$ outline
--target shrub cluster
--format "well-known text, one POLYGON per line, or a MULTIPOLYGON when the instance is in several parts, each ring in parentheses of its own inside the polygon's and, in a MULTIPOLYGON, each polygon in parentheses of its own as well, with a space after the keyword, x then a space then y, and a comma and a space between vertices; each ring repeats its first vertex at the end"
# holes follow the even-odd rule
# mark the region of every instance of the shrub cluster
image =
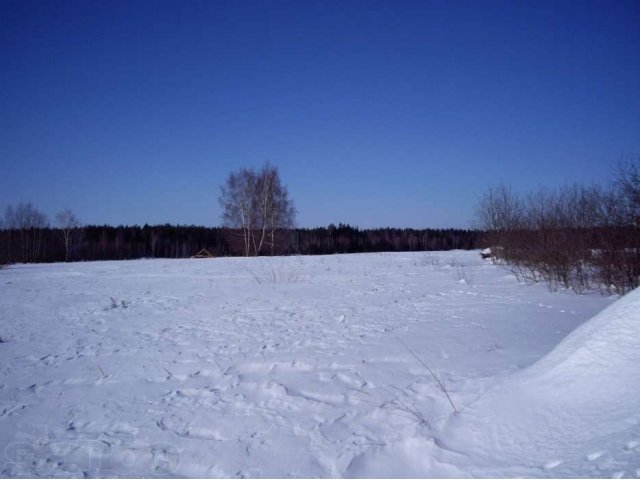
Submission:
POLYGON ((504 263, 521 279, 547 282, 552 290, 562 287, 581 292, 596 287, 610 293, 624 294, 640 285, 640 170, 637 163, 627 163, 619 166, 616 180, 607 187, 572 185, 553 190, 542 188, 524 195, 515 193, 504 185, 490 189, 482 196, 477 209, 477 218, 484 231, 482 243, 492 247, 494 261, 504 263))

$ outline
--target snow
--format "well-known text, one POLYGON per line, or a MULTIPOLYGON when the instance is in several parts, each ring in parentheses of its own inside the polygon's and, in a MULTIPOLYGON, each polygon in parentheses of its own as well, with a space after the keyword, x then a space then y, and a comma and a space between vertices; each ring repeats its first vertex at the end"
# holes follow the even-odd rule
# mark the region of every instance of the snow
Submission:
POLYGON ((573 331, 550 352, 532 366, 513 375, 486 393, 460 417, 451 422, 445 435, 449 448, 464 450, 479 465, 484 465, 483 475, 502 474, 495 466, 495 452, 513 464, 526 457, 528 465, 525 471, 518 470, 517 475, 536 476, 542 474, 537 469, 541 463, 557 477, 580 476, 619 478, 623 475, 638 477, 636 469, 640 466, 640 448, 636 448, 640 437, 640 350, 637 343, 640 338, 640 289, 630 293, 573 331))
POLYGON ((12 266, 0 270, 0 476, 340 477, 597 476, 638 477, 640 467, 640 390, 638 384, 640 291, 614 302, 615 298, 550 291, 543 285, 520 284, 506 270, 482 260, 478 252, 398 253, 248 259, 160 260, 12 266), (441 379, 460 413, 456 416, 437 382, 414 354, 441 379))

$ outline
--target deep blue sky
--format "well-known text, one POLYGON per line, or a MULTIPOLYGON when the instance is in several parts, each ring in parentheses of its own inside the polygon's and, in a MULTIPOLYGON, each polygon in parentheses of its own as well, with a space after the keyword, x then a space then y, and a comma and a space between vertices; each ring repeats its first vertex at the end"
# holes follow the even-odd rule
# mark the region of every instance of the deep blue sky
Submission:
POLYGON ((102 1, 0 0, 0 208, 29 199, 49 215, 70 206, 85 223, 158 223, 219 224, 218 192, 228 173, 241 166, 259 166, 267 160, 278 166, 299 211, 298 224, 305 227, 343 222, 362 226, 469 227, 478 194, 501 180, 519 189, 577 181, 585 183, 607 181, 612 164, 625 155, 640 153, 640 1, 626 1, 372 1, 102 1))

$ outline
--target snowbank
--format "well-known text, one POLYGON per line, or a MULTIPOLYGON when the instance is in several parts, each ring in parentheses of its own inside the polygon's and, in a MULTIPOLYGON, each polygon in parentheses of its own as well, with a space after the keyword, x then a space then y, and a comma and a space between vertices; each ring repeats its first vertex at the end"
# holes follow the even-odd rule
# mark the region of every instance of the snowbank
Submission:
POLYGON ((592 318, 566 337, 557 347, 532 366, 508 378, 466 408, 460 416, 452 419, 442 436, 447 450, 462 451, 468 455, 467 469, 476 475, 545 476, 560 476, 637 477, 640 472, 640 289, 636 289, 592 318))

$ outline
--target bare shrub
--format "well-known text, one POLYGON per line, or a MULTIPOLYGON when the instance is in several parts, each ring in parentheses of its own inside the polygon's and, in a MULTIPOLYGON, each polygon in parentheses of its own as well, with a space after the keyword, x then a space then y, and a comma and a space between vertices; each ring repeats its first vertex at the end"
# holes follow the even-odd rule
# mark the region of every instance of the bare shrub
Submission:
POLYGON ((400 342, 404 347, 425 369, 435 381, 441 391, 445 396, 452 408, 453 413, 457 415, 459 411, 454 404, 447 388, 443 381, 439 378, 433 369, 425 362, 401 339, 397 337, 400 342))
POLYGON ((297 283, 300 279, 299 275, 282 265, 267 265, 261 264, 256 268, 252 269, 248 267, 245 268, 256 282, 261 285, 266 284, 274 285, 283 284, 297 283))
POLYGON ((546 281, 552 291, 562 287, 582 293, 596 286, 609 293, 623 294, 640 285, 640 223, 638 217, 640 182, 637 164, 619 166, 618 178, 608 188, 569 185, 553 190, 542 187, 524 196, 514 194, 509 188, 502 186, 488 191, 479 201, 477 211, 478 222, 485 231, 483 242, 492 249, 496 262, 505 264, 520 280, 546 281))
POLYGON ((420 259, 420 265, 423 266, 430 267, 434 271, 441 271, 443 268, 441 264, 440 257, 429 252, 423 255, 420 259))
POLYGON ((473 282, 473 277, 472 275, 467 269, 464 265, 458 264, 455 268, 458 281, 463 282, 468 284, 472 284, 473 282))
POLYGON ((112 309, 119 309, 117 308, 127 309, 128 305, 126 301, 122 299, 119 303, 114 297, 110 297, 110 307, 106 308, 105 309, 105 310, 112 309))

